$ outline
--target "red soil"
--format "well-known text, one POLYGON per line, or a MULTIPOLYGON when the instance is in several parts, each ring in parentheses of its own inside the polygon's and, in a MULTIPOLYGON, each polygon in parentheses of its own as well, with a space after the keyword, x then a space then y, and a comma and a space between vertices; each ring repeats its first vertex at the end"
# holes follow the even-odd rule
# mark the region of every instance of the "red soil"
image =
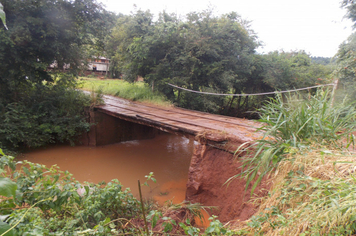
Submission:
MULTIPOLYGON (((235 159, 233 154, 206 146, 200 144, 195 147, 189 171, 189 179, 187 185, 186 200, 187 200, 193 203, 198 202, 205 206, 214 206, 218 208, 209 211, 210 215, 217 215, 220 221, 224 222, 233 221, 243 221, 249 219, 257 210, 257 206, 251 202, 251 188, 245 191, 246 181, 240 178, 236 178, 228 184, 225 184, 228 179, 233 176, 241 173, 241 166, 242 164, 239 158, 235 159)), ((266 195, 268 191, 264 189, 268 188, 264 182, 254 191, 258 196, 266 195)))

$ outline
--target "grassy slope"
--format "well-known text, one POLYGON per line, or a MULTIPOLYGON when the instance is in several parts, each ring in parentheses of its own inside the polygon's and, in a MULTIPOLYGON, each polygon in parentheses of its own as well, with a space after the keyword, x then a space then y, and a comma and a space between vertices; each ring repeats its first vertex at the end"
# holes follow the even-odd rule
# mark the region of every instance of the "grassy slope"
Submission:
POLYGON ((275 100, 264 108, 262 118, 267 123, 263 130, 273 139, 261 140, 257 145, 257 150, 263 150, 260 154, 246 160, 247 173, 254 178, 264 173, 269 175, 271 183, 271 189, 269 195, 264 199, 260 199, 260 210, 247 222, 236 229, 248 235, 353 235, 356 231, 356 180, 355 176, 356 166, 356 156, 354 152, 350 152, 347 144, 354 142, 351 133, 356 128, 355 119, 356 115, 354 106, 342 103, 331 106, 330 97, 328 92, 319 91, 316 95, 308 99, 299 99, 297 104, 295 98, 290 97, 286 103, 281 100, 275 100), (273 151, 276 154, 270 155, 273 151))
POLYGON ((165 98, 163 95, 156 93, 152 92, 151 88, 147 84, 140 82, 130 83, 122 80, 116 79, 102 79, 104 80, 94 78, 80 77, 79 80, 81 89, 89 91, 99 91, 104 94, 116 96, 126 99, 136 101, 152 103, 152 104, 159 105, 167 106, 172 105, 165 98))
POLYGON ((329 150, 325 147, 311 147, 303 151, 291 149, 286 158, 281 161, 270 179, 272 183, 271 191, 269 196, 262 200, 259 212, 254 215, 245 225, 239 227, 238 230, 242 230, 246 232, 250 235, 351 235, 355 232, 356 226, 356 181, 354 174, 356 167, 355 154, 347 151, 335 150, 329 150))

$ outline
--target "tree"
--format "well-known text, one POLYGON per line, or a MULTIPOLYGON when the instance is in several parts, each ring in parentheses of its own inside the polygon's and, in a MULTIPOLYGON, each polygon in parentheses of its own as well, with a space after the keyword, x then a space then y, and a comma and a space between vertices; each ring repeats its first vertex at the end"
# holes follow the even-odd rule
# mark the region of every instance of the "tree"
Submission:
POLYGON ((223 114, 236 115, 246 115, 246 111, 255 110, 265 99, 247 96, 243 98, 215 96, 184 92, 171 87, 166 83, 171 83, 191 90, 215 93, 234 94, 255 93, 303 87, 322 83, 330 71, 321 65, 315 65, 304 51, 285 53, 274 52, 267 55, 257 55, 254 50, 260 45, 256 36, 249 27, 249 23, 234 12, 216 17, 210 9, 200 12, 188 13, 184 19, 179 19, 175 14, 161 13, 155 23, 151 13, 138 10, 131 15, 120 18, 107 44, 112 54, 111 61, 116 63, 116 69, 121 72, 123 78, 129 81, 134 81, 140 75, 155 90, 165 94, 167 98, 179 106, 191 109, 223 114))
POLYGON ((349 38, 340 45, 336 57, 337 68, 336 72, 339 78, 339 83, 347 92, 349 94, 354 98, 356 95, 355 90, 356 82, 355 77, 356 79, 356 35, 354 32, 349 38))
POLYGON ((133 81, 139 76, 144 77, 146 82, 151 84, 154 89, 163 93, 171 100, 184 107, 213 112, 218 112, 225 99, 215 97, 197 96, 179 92, 175 93, 173 88, 168 86, 167 81, 194 90, 229 93, 233 84, 241 83, 249 73, 250 57, 254 52, 257 45, 253 32, 249 30, 247 22, 243 21, 235 12, 219 17, 214 16, 212 11, 207 10, 199 13, 189 13, 184 20, 178 19, 176 15, 164 12, 160 13, 157 23, 152 21, 153 17, 149 12, 137 11, 132 15, 121 18, 113 31, 109 44, 115 53, 113 57, 126 80, 133 81))
POLYGON ((79 72, 85 58, 85 51, 88 45, 92 45, 100 39, 100 28, 97 27, 104 12, 103 8, 94 0, 3 0, 2 4, 6 13, 8 29, 0 28, 0 116, 2 121, 0 125, 0 141, 2 145, 13 146, 39 146, 50 142, 71 140, 88 127, 84 115, 84 106, 88 100, 74 90, 75 86, 74 76, 79 72), (58 68, 52 71, 48 70, 49 65, 57 62, 58 68), (63 65, 71 65, 67 73, 63 73, 63 65))
MULTIPOLYGON (((133 54, 130 52, 133 51, 133 46, 129 46, 135 41, 139 41, 142 40, 142 37, 146 37, 152 31, 153 15, 148 11, 144 11, 138 10, 129 16, 120 16, 115 27, 113 28, 112 33, 107 40, 106 46, 106 50, 109 54, 110 59, 112 64, 111 68, 116 72, 115 77, 123 76, 127 80, 132 82, 132 81, 136 80, 138 75, 144 74, 145 66, 139 65, 137 64, 140 59, 139 53, 133 54)), ((139 51, 141 49, 141 54, 145 53, 145 48, 137 48, 136 51, 139 51)))
POLYGON ((326 57, 320 57, 312 56, 311 58, 312 62, 317 64, 328 65, 333 64, 336 62, 332 59, 334 58, 326 57))
POLYGON ((3 0, 3 4, 6 11, 9 30, 1 32, 0 41, 1 42, 0 51, 1 55, 0 60, 2 66, 0 67, 1 80, 13 88, 26 80, 37 83, 44 80, 49 81, 53 80, 45 70, 52 63, 57 62, 60 69, 65 64, 70 64, 72 72, 76 72, 82 63, 82 46, 91 43, 93 33, 96 30, 92 24, 100 15, 102 11, 101 6, 91 0, 83 0, 69 1, 65 0, 55 1, 53 0, 49 1, 41 0, 34 2, 30 0, 3 0), (11 78, 16 78, 15 81, 10 82, 11 78))
POLYGON ((286 90, 296 88, 300 88, 312 86, 325 83, 330 82, 330 76, 333 69, 332 67, 328 67, 320 64, 313 63, 311 57, 303 51, 289 52, 280 52, 276 51, 268 54, 264 56, 267 61, 267 65, 265 71, 265 75, 263 81, 269 85, 276 90, 286 90))
MULTIPOLYGON (((346 91, 348 95, 349 93, 354 99, 356 95, 355 90, 356 83, 355 85, 356 67, 356 33, 352 33, 339 47, 339 49, 336 55, 336 60, 337 68, 336 73, 339 78, 339 82, 346 91)), ((343 0, 341 6, 347 10, 345 17, 349 19, 354 23, 353 27, 356 28, 356 2, 352 0, 343 0)))
POLYGON ((342 0, 341 5, 341 7, 347 10, 345 17, 349 19, 354 23, 354 28, 356 25, 356 1, 354 0, 342 0))

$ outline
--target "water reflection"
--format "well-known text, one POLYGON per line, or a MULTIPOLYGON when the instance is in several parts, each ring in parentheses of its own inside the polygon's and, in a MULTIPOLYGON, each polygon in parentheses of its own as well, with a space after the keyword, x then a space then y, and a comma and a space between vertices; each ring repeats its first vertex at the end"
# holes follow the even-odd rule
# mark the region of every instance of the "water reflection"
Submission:
POLYGON ((156 138, 148 140, 130 141, 116 144, 97 147, 75 146, 77 147, 61 146, 57 146, 29 152, 17 159, 23 160, 26 159, 30 161, 50 166, 56 164, 63 170, 67 170, 73 174, 74 178, 81 182, 87 181, 97 183, 103 181, 109 182, 112 179, 117 179, 123 184, 125 188, 130 188, 134 195, 138 196, 137 180, 140 179, 141 183, 145 182, 144 176, 150 172, 154 172, 154 176, 157 180, 157 183, 149 182, 149 187, 143 187, 142 190, 145 197, 151 197, 160 203, 172 198, 174 203, 178 203, 184 200, 189 165, 193 150, 194 144, 194 140, 170 134, 160 134, 156 138))

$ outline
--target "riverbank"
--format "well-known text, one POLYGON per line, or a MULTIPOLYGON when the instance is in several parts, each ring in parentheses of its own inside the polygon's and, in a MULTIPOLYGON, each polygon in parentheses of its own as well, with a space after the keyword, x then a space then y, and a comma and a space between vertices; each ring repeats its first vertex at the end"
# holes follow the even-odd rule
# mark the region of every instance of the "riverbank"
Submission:
MULTIPOLYGON (((161 208, 152 202, 138 201, 128 189, 124 189, 120 181, 114 180, 106 184, 78 183, 67 171, 62 172, 55 166, 48 168, 39 164, 25 162, 26 165, 16 169, 11 157, 3 156, 0 160, 0 166, 6 170, 8 189, 12 190, 4 196, 5 201, 1 201, 0 209, 4 209, 2 214, 12 214, 6 221, 7 226, 13 225, 20 235, 26 232, 39 232, 43 234, 67 232, 75 234, 89 233, 95 235, 106 235, 129 234, 137 235, 154 234, 201 235, 292 235, 296 234, 311 235, 319 234, 352 235, 356 230, 356 186, 354 174, 356 167, 354 154, 342 148, 353 142, 356 112, 352 104, 335 104, 331 106, 329 92, 319 90, 317 94, 306 99, 291 97, 287 98, 287 102, 279 97, 268 104, 261 110, 263 136, 254 142, 240 146, 234 155, 222 150, 209 147, 203 138, 207 133, 197 135, 200 144, 195 147, 195 152, 190 166, 186 199, 193 201, 180 204, 168 202, 161 208), (206 207, 209 213, 219 215, 209 217, 210 225, 206 228, 200 228, 198 223, 203 207, 197 202, 220 207, 220 209, 206 207), (85 193, 81 195, 77 194, 78 189, 85 189, 85 193)), ((154 179, 150 173, 142 185, 149 185, 154 179)))
POLYGON ((311 146, 301 150, 291 149, 285 160, 281 161, 276 169, 270 177, 269 181, 271 188, 267 197, 255 200, 260 205, 259 210, 247 221, 234 228, 235 230, 248 232, 249 235, 353 235, 356 229, 356 182, 355 178, 356 162, 356 156, 354 152, 350 152, 346 149, 330 149, 330 147, 316 146, 311 146))

